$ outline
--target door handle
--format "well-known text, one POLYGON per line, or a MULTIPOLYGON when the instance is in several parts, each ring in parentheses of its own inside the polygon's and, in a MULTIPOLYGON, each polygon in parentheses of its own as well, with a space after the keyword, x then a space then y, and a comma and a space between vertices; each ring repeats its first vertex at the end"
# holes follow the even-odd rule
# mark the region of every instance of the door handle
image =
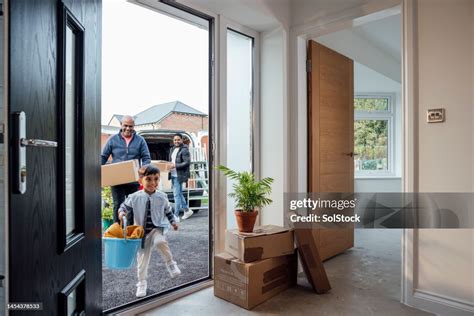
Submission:
POLYGON ((352 152, 351 152, 345 155, 352 157, 360 155, 359 154, 352 152))
POLYGON ((36 139, 24 139, 23 137, 20 141, 21 146, 26 147, 24 146, 41 147, 57 147, 57 142, 53 141, 44 140, 36 139))
POLYGON ((26 147, 57 147, 57 142, 53 141, 34 139, 26 139, 26 113, 22 111, 13 113, 13 144, 14 148, 13 155, 13 176, 14 186, 13 188, 16 193, 23 194, 26 192, 27 177, 26 154, 26 147))

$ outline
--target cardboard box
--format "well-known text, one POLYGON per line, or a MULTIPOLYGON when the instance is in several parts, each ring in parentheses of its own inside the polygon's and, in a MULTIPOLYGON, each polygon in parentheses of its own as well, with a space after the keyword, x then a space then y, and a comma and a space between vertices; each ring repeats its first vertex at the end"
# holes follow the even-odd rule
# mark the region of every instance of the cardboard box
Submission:
POLYGON ((101 181, 102 187, 107 186, 111 186, 128 183, 134 182, 138 181, 139 176, 138 175, 139 164, 138 160, 130 160, 128 161, 115 163, 103 165, 101 168, 101 181))
POLYGON ((228 301, 245 308, 250 309, 288 288, 296 284, 297 267, 295 254, 256 261, 251 263, 245 263, 237 259, 226 253, 222 253, 214 256, 214 295, 228 301))
POLYGON ((168 176, 169 172, 167 171, 161 171, 161 168, 160 170, 160 179, 159 190, 164 191, 168 191, 172 190, 172 184, 171 180, 168 179, 168 176))
POLYGON ((233 230, 226 230, 225 243, 225 251, 244 262, 248 262, 286 255, 294 253, 294 233, 292 229, 271 225, 267 225, 265 226, 255 227, 253 233, 239 233, 237 229, 233 230))
POLYGON ((298 228, 296 225, 295 234, 298 250, 303 268, 309 282, 316 293, 321 294, 328 292, 331 288, 328 278, 315 241, 311 229, 307 228, 298 228))
POLYGON ((151 163, 159 168, 160 172, 164 172, 169 170, 169 166, 172 164, 168 161, 162 160, 152 160, 151 163))

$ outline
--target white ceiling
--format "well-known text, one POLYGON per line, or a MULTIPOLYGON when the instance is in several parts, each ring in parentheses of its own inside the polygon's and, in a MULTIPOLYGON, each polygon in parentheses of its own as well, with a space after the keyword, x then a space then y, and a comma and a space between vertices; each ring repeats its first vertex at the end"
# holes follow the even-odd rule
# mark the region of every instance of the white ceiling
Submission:
POLYGON ((251 1, 245 0, 182 0, 181 3, 188 3, 198 7, 224 16, 229 19, 239 23, 252 29, 258 31, 265 31, 270 30, 278 26, 278 22, 275 17, 261 10, 256 9, 260 3, 260 2, 253 0, 251 1))
POLYGON ((373 1, 375 0, 291 0, 292 25, 299 25, 327 16, 333 16, 340 12, 362 6, 373 1))
POLYGON ((400 14, 365 24, 354 28, 353 31, 363 37, 373 45, 390 55, 393 58, 399 62, 401 61, 401 31, 400 14))
POLYGON ((330 48, 377 72, 397 82, 401 81, 401 55, 400 26, 400 13, 363 24, 359 26, 345 29, 315 38, 314 40, 325 46, 330 48))

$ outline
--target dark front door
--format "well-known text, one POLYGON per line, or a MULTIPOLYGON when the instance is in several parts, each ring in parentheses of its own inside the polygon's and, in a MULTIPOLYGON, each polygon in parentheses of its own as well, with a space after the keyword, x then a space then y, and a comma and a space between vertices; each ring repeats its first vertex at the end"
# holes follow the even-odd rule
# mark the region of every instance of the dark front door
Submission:
MULTIPOLYGON (((43 308, 34 315, 95 315, 101 313, 102 293, 101 261, 100 176, 100 144, 101 0, 74 1, 70 0, 15 0, 8 3, 9 39, 8 55, 9 139, 9 244, 8 303, 41 303, 43 308)), ((25 312, 11 311, 12 316, 25 312)))

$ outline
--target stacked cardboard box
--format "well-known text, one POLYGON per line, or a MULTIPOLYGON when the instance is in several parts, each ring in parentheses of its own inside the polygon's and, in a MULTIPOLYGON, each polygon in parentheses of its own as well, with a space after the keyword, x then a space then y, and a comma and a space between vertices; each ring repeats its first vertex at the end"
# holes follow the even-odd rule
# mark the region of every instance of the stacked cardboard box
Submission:
POLYGON ((253 233, 240 233, 236 230, 226 230, 225 247, 226 252, 214 256, 214 280, 215 278, 214 292, 216 296, 248 309, 252 308, 288 288, 296 284, 297 264, 294 243, 294 230, 272 225, 256 227, 253 233))

